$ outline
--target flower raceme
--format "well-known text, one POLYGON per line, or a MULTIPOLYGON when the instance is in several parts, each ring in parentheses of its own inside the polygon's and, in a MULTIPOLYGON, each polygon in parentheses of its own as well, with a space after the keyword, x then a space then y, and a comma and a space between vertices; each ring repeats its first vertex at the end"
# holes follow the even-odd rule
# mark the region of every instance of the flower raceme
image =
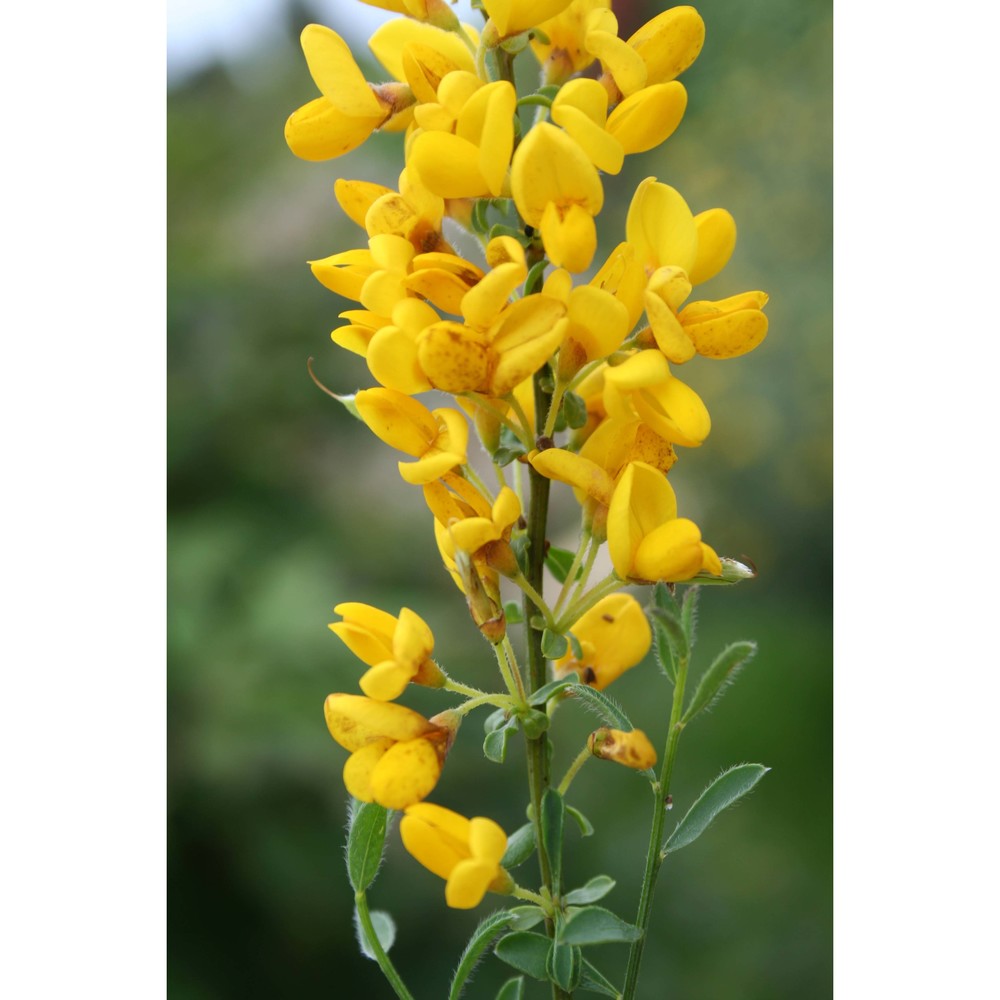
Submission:
POLYGON ((505 894, 513 889, 513 881, 500 864, 507 847, 507 836, 499 825, 485 817, 466 818, 448 809, 427 802, 408 806, 400 823, 400 834, 405 848, 414 858, 433 873, 446 880, 446 902, 452 908, 469 909, 478 905, 488 890, 505 894))
POLYGON ((348 792, 360 801, 373 801, 391 809, 403 809, 424 799, 437 784, 445 758, 453 741, 458 722, 453 713, 443 713, 430 720, 401 705, 349 694, 332 694, 327 697, 324 708, 327 725, 333 739, 352 753, 343 769, 343 779, 348 792))
POLYGON ((432 687, 442 687, 446 677, 430 656, 434 647, 434 638, 429 626, 409 608, 402 608, 398 618, 364 603, 349 602, 336 605, 334 611, 344 619, 328 626, 355 655, 370 667, 358 684, 368 697, 381 701, 391 701, 398 697, 410 682, 432 687))

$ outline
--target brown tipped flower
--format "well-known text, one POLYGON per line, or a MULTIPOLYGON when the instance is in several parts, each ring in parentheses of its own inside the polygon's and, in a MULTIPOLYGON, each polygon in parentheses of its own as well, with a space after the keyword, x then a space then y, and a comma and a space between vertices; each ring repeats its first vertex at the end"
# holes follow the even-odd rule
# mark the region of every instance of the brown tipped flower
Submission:
POLYGON ((637 729, 627 732, 607 727, 603 727, 590 735, 588 739, 588 746, 593 754, 600 758, 614 761, 632 769, 643 770, 653 767, 657 760, 656 751, 643 731, 637 729))

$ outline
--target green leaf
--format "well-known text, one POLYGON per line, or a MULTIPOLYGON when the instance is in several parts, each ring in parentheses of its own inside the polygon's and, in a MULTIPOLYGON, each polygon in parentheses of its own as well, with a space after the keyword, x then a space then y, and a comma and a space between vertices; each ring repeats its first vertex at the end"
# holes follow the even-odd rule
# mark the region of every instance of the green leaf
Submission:
POLYGON ((574 674, 570 677, 561 679, 550 682, 536 690, 529 698, 529 704, 536 706, 546 703, 553 696, 571 685, 578 683, 578 677, 574 674))
MULTIPOLYGON (((395 940, 396 931, 394 922, 389 914, 384 911, 372 910, 369 915, 377 938, 384 952, 388 953, 395 940)), ((355 910, 354 919, 356 935, 362 953, 366 958, 377 961, 376 956, 369 944, 360 920, 357 910, 355 910)))
POLYGON ((553 886, 559 886, 561 881, 562 848, 565 808, 562 796, 554 788, 547 788, 541 800, 541 831, 544 849, 551 869, 553 886))
POLYGON ((590 836, 594 833, 594 827, 587 818, 581 811, 570 805, 566 805, 566 812, 578 825, 584 838, 590 836))
MULTIPOLYGON (((545 558, 545 563, 547 567, 559 583, 564 583, 575 559, 575 553, 568 550, 550 546, 545 558)), ((579 579, 582 570, 582 566, 577 569, 574 579, 579 579)))
POLYGON ((696 641, 697 614, 700 591, 695 585, 686 592, 682 604, 682 621, 689 649, 693 649, 696 641))
POLYGON ((545 628, 542 635, 541 647, 543 655, 550 660, 558 659, 564 655, 568 649, 569 643, 567 637, 553 632, 549 629, 545 628))
POLYGON ((483 745, 484 755, 490 760, 496 763, 504 762, 508 741, 517 730, 519 721, 516 717, 512 717, 500 728, 487 733, 483 745))
POLYGON ((508 869, 515 868, 522 864, 530 858, 536 849, 536 841, 534 823, 528 823, 514 831, 508 838, 507 848, 500 863, 503 868, 508 869))
POLYGON ((496 956, 516 969, 540 980, 547 979, 546 960, 551 943, 549 938, 540 934, 528 931, 521 931, 507 935, 499 940, 494 949, 496 956))
POLYGON ((510 718, 510 714, 506 709, 498 708, 484 719, 484 732, 489 733, 500 729, 508 723, 510 718))
POLYGON ((675 851, 691 843, 705 831, 719 813, 749 792, 770 769, 759 764, 742 764, 727 770, 708 786, 668 838, 664 846, 664 853, 675 851))
POLYGON ((586 403, 581 396, 573 392, 567 392, 563 399, 563 408, 568 426, 573 429, 579 429, 585 426, 588 419, 588 415, 586 403))
POLYGON ((594 966, 584 958, 582 964, 581 989, 607 996, 611 996, 617 1000, 621 1000, 621 994, 609 980, 594 966))
POLYGON ((563 900, 567 905, 580 905, 592 903, 604 897, 616 884, 615 880, 606 875, 598 875, 591 879, 582 887, 572 890, 564 895, 563 900))
POLYGON ((620 729, 627 732, 635 728, 621 706, 608 696, 601 692, 584 684, 575 684, 567 693, 574 699, 578 700, 614 728, 620 729))
POLYGON ((546 970, 549 979, 566 991, 571 991, 579 980, 580 972, 580 949, 557 939, 553 944, 546 958, 546 970))
POLYGON ((637 927, 624 921, 609 910, 596 906, 589 906, 574 913, 563 925, 561 939, 565 942, 583 946, 605 943, 624 942, 633 942, 643 935, 637 927))
POLYGON ((509 911, 502 911, 490 915, 480 922, 470 938, 463 952, 454 976, 448 996, 448 1000, 457 1000, 465 984, 482 955, 494 938, 509 926, 512 918, 509 911))
POLYGON ((516 907, 508 911, 511 915, 511 929, 515 931, 528 930, 545 920, 545 914, 541 907, 533 905, 516 907))
POLYGON ((509 625, 519 624, 525 622, 520 602, 511 600, 504 603, 503 608, 505 616, 506 622, 509 625))
POLYGON ((386 835, 388 810, 377 803, 359 803, 352 799, 349 815, 349 828, 347 848, 347 866, 350 883, 355 892, 363 892, 371 885, 377 874, 382 859, 386 835))
POLYGON ((653 618, 654 630, 654 649, 658 665, 671 683, 676 685, 676 675, 678 662, 682 655, 686 657, 689 653, 681 621, 681 610, 666 584, 658 582, 654 592, 654 604, 650 611, 653 618))
POLYGON ((515 555, 515 558, 522 573, 526 574, 530 572, 530 568, 528 565, 528 558, 529 542, 526 534, 514 534, 510 541, 511 548, 515 555))
POLYGON ((539 289, 542 285, 544 272, 549 263, 545 258, 532 265, 527 274, 524 284, 525 295, 531 294, 539 289))
POLYGON ((524 990, 524 981, 523 977, 516 977, 507 981, 501 988, 496 997, 496 1000, 523 1000, 524 990))
POLYGON ((685 725, 700 711, 719 698, 727 686, 733 682, 740 669, 755 655, 757 648, 753 641, 742 641, 731 644, 719 654, 700 680, 689 705, 681 721, 685 725))

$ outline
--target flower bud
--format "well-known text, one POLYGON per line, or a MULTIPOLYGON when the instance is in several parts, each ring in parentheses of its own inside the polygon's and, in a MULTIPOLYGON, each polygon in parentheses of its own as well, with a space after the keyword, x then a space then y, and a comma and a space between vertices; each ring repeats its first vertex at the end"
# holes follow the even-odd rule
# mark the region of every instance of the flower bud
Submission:
POLYGON ((644 770, 655 765, 657 758, 656 751, 643 731, 636 729, 629 732, 602 727, 590 735, 587 744, 594 756, 619 763, 634 770, 644 770))

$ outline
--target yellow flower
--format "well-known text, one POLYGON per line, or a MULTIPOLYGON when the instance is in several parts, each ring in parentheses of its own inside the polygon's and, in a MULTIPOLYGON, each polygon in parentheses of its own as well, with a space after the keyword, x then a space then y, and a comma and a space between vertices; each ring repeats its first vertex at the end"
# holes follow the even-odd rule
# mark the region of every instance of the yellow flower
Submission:
POLYGON ((427 802, 407 807, 400 824, 400 834, 405 848, 417 861, 433 873, 446 880, 445 900, 451 908, 470 909, 479 904, 488 890, 507 895, 514 887, 509 874, 499 865, 507 846, 507 836, 499 825, 485 817, 466 818, 450 810, 427 802))
POLYGON ((420 129, 407 145, 407 169, 414 171, 428 190, 444 198, 499 197, 502 193, 514 143, 513 119, 516 108, 517 94, 512 84, 503 80, 484 84, 472 72, 456 71, 446 75, 437 90, 437 103, 423 103, 415 113, 415 120, 420 129))
POLYGON ((626 421, 638 418, 665 441, 687 447, 697 447, 705 440, 711 429, 710 416, 701 398, 689 387, 674 376, 664 355, 655 350, 639 350, 621 364, 605 369, 603 398, 606 411, 611 418, 626 421))
POLYGON ((402 608, 398 618, 364 603, 348 602, 336 605, 334 612, 342 616, 343 621, 329 624, 329 628, 347 645, 350 650, 370 667, 358 683, 367 696, 379 701, 390 701, 398 697, 410 682, 435 687, 444 685, 445 677, 431 657, 435 638, 426 623, 410 609, 402 608))
POLYGON ((599 690, 605 688, 627 670, 641 662, 650 648, 652 640, 651 629, 639 603, 629 594, 617 593, 605 597, 576 621, 569 629, 579 642, 582 656, 576 657, 571 646, 565 655, 553 663, 555 678, 563 677, 573 671, 577 672, 583 682, 599 690))
POLYGON ((402 117, 413 97, 399 90, 399 85, 387 84, 375 89, 366 81, 346 43, 331 29, 312 23, 302 30, 301 42, 311 76, 322 95, 293 112, 286 123, 285 138, 293 153, 304 159, 316 161, 337 157, 361 145, 374 130, 385 126, 392 127, 392 119, 402 117))
POLYGON ((594 755, 602 759, 610 760, 636 770, 644 770, 654 766, 657 759, 656 751, 643 731, 636 729, 627 732, 603 726, 588 737, 588 746, 594 755))
POLYGON ((764 292, 749 292, 717 302, 695 302, 680 308, 695 284, 704 282, 722 270, 732 254, 736 239, 736 223, 724 209, 712 209, 694 216, 678 191, 649 177, 636 188, 626 220, 626 236, 650 278, 644 296, 647 315, 657 345, 670 362, 683 363, 698 353, 715 358, 733 358, 754 349, 766 337, 768 322, 761 310, 768 300, 764 292))
POLYGON ((554 265, 578 273, 590 265, 597 243, 594 219, 603 206, 603 190, 597 170, 579 144, 566 133, 550 123, 542 122, 532 128, 516 150, 511 167, 511 192, 519 212, 526 223, 540 230, 547 255, 554 265))
POLYGON ((342 773, 347 792, 361 801, 375 801, 389 809, 403 809, 425 798, 436 786, 445 757, 453 741, 457 720, 452 712, 436 717, 447 724, 442 725, 400 705, 347 694, 331 694, 326 699, 324 710, 327 725, 333 739, 351 753, 342 773))
POLYGON ((359 391, 355 396, 355 404, 363 420, 376 435, 386 443, 417 458, 416 462, 398 464, 400 475, 408 483, 419 485, 431 482, 467 461, 468 424, 463 415, 453 408, 441 408, 431 411, 411 397, 391 389, 377 388, 359 391))
POLYGON ((680 582, 690 579, 703 570, 721 576, 722 568, 717 553, 703 542, 697 525, 685 518, 678 518, 675 494, 665 475, 653 467, 640 462, 629 464, 616 485, 607 514, 607 537, 610 557, 616 574, 623 580, 680 582))

